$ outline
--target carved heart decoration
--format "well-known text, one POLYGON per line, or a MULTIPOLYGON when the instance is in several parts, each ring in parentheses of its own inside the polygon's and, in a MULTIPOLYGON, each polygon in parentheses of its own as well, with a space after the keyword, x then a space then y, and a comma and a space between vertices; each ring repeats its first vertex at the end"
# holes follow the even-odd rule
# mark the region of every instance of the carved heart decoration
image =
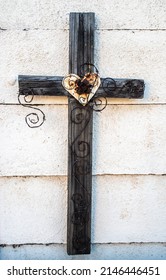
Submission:
POLYGON ((77 75, 73 74, 70 74, 65 77, 64 78, 62 82, 63 87, 77 100, 84 106, 88 103, 95 94, 99 87, 101 82, 100 79, 99 75, 95 73, 88 73, 82 78, 81 78, 77 75))

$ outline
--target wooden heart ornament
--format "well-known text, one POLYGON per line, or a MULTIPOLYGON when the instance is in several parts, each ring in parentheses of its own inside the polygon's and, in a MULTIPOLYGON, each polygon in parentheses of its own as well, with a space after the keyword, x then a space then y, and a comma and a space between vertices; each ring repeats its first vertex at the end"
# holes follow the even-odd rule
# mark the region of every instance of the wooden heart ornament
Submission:
POLYGON ((99 87, 101 82, 100 79, 99 75, 96 73, 86 73, 83 78, 81 78, 77 75, 73 74, 70 74, 65 77, 64 78, 62 82, 63 87, 77 100, 84 106, 88 103, 95 94, 99 87))

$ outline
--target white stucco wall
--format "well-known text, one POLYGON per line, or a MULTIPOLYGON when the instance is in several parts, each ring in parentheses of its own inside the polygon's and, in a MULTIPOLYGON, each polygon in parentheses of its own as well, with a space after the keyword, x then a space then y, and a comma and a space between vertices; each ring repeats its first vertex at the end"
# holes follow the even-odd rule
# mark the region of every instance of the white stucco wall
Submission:
POLYGON ((101 113, 94 113, 93 140, 93 171, 92 228, 92 255, 81 257, 85 259, 120 259, 166 259, 166 128, 165 124, 166 116, 166 78, 166 2, 161 0, 133 1, 106 0, 89 2, 58 0, 53 1, 45 0, 31 0, 7 1, 0 0, 0 127, 1 131, 0 144, 0 245, 0 259, 49 259, 68 258, 65 247, 66 239, 67 191, 67 138, 68 132, 67 97, 39 97, 34 99, 34 103, 39 104, 46 115, 46 122, 39 129, 31 129, 25 124, 24 117, 31 111, 19 105, 17 99, 18 87, 17 78, 18 74, 33 75, 64 75, 68 73, 68 25, 70 12, 95 12, 96 16, 95 47, 95 58, 101 77, 130 78, 144 79, 146 86, 144 100, 134 100, 109 99, 107 108, 101 113))

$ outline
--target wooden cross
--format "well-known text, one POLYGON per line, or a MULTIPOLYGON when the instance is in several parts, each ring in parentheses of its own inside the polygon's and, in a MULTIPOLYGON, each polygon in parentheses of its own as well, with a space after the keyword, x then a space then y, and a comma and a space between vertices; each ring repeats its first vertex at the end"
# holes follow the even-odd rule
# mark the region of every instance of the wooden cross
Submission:
MULTIPOLYGON (((92 132, 93 110, 92 106, 94 98, 105 96, 113 98, 142 98, 144 93, 144 80, 120 79, 110 79, 112 78, 101 79, 101 83, 96 93, 89 103, 82 105, 62 86, 63 77, 27 76, 20 75, 18 78, 19 82, 19 95, 27 95, 64 96, 68 96, 68 208, 67 231, 67 251, 69 255, 82 254, 90 254, 91 232, 91 200, 92 178, 92 132)), ((94 65, 94 35, 95 13, 70 13, 69 48, 69 73, 82 76, 82 65, 94 65)))

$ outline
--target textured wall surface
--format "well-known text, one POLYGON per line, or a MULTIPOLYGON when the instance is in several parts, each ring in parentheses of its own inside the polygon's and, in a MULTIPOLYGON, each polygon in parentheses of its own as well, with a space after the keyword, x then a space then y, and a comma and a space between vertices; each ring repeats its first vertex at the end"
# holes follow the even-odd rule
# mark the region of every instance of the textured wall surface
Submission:
MULTIPOLYGON (((134 242, 165 242, 165 206, 166 194, 163 192, 165 184, 164 177, 155 176, 133 176, 129 175, 117 176, 106 175, 108 176, 93 176, 93 190, 92 243, 108 243, 113 242, 117 243, 134 242)), ((2 192, 3 196, 1 203, 0 209, 2 213, 1 222, 1 243, 6 244, 47 243, 65 243, 66 239, 66 217, 67 209, 66 205, 67 177, 33 178, 11 178, 7 180, 4 178, 0 179, 0 183, 3 188, 2 192)))
POLYGON ((101 113, 94 113, 93 140, 93 178, 92 221, 92 254, 81 258, 90 259, 166 259, 166 96, 165 92, 166 86, 166 2, 162 0, 133 1, 107 0, 84 1, 82 5, 80 1, 54 0, 29 0, 0 1, 0 127, 1 131, 0 144, 1 148, 0 155, 0 259, 72 259, 80 257, 68 257, 66 253, 67 178, 67 146, 68 128, 67 97, 36 97, 33 102, 42 109, 47 117, 45 123, 39 129, 31 129, 26 125, 24 117, 33 110, 20 106, 17 99, 18 87, 17 78, 18 74, 33 75, 66 75, 68 71, 68 54, 69 12, 95 12, 96 16, 95 43, 95 62, 101 77, 128 78, 144 79, 146 84, 144 100, 134 100, 109 99, 107 108, 101 113))

